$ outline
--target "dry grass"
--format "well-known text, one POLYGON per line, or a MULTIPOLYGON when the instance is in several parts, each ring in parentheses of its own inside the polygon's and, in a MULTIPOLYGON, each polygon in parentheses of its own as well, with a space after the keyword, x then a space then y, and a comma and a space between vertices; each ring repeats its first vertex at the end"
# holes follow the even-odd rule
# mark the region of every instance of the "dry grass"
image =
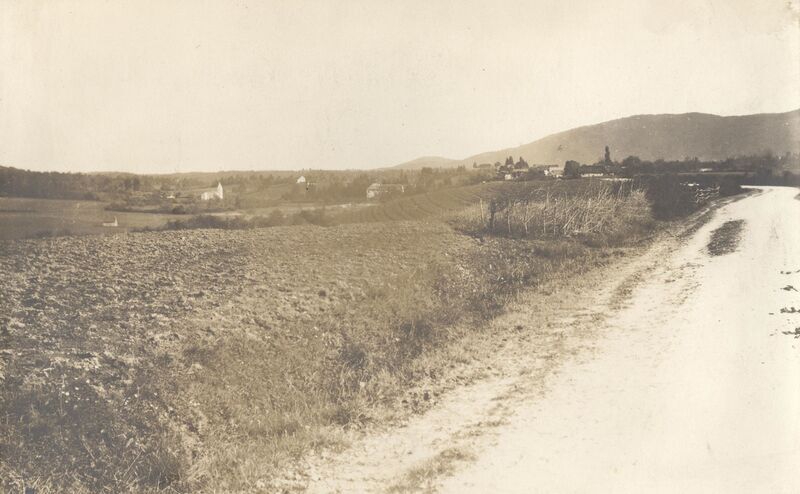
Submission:
POLYGON ((574 238, 593 239, 626 236, 649 227, 652 222, 648 203, 644 191, 626 184, 600 184, 590 191, 578 194, 558 193, 537 190, 533 193, 522 197, 494 197, 454 214, 451 221, 457 229, 472 234, 490 233, 533 238, 574 238))
POLYGON ((553 195, 583 195, 592 192, 598 185, 598 181, 587 179, 585 180, 547 180, 524 182, 490 182, 469 186, 444 188, 433 192, 401 197, 393 201, 342 213, 334 219, 337 223, 403 221, 414 221, 430 219, 445 219, 454 213, 493 198, 520 198, 549 193, 553 195))
POLYGON ((745 224, 744 220, 734 220, 726 222, 721 226, 713 231, 707 246, 708 253, 713 256, 720 256, 734 252, 738 246, 739 241, 745 224))
POLYGON ((390 486, 387 492, 397 494, 411 492, 435 492, 435 482, 442 477, 453 473, 456 469, 459 463, 463 463, 475 460, 475 455, 471 452, 463 449, 455 448, 449 448, 440 452, 435 456, 422 464, 408 471, 404 477, 390 486))

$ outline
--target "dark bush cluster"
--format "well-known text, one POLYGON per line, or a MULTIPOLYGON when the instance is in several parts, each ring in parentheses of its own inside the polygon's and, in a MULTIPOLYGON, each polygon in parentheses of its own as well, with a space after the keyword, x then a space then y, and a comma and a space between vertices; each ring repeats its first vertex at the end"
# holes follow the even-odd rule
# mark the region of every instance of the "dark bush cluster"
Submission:
POLYGON ((328 226, 334 222, 323 207, 309 210, 303 210, 291 215, 284 215, 280 210, 276 210, 266 216, 256 216, 248 217, 236 215, 197 215, 184 219, 171 220, 161 227, 138 229, 134 231, 160 231, 206 229, 242 230, 280 226, 298 225, 311 224, 309 225, 328 226))
POLYGON ((650 204, 653 215, 656 219, 667 220, 685 216, 695 211, 697 207, 694 190, 686 184, 684 178, 673 175, 659 175, 636 178, 636 182, 643 189, 650 204))
POLYGON ((741 193, 740 177, 729 176, 685 175, 663 174, 665 175, 642 176, 635 179, 634 183, 646 192, 646 196, 651 205, 651 208, 654 218, 661 220, 669 220, 686 216, 695 211, 707 201, 716 197, 726 197, 741 193))

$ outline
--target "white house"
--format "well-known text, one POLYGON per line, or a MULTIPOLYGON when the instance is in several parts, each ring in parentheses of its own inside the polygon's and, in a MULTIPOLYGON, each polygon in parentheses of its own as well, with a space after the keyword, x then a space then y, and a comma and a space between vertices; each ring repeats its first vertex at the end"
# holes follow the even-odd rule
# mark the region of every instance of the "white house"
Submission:
POLYGON ((304 184, 306 183, 306 179, 304 176, 300 176, 296 181, 297 184, 304 184))
POLYGON ((219 181, 216 189, 212 189, 208 190, 202 192, 201 196, 201 200, 206 201, 214 199, 218 199, 222 200, 224 196, 223 191, 223 187, 219 181))
POLYGON ((544 172, 545 176, 558 177, 564 176, 563 175, 563 167, 557 166, 550 166, 546 168, 545 168, 544 172))

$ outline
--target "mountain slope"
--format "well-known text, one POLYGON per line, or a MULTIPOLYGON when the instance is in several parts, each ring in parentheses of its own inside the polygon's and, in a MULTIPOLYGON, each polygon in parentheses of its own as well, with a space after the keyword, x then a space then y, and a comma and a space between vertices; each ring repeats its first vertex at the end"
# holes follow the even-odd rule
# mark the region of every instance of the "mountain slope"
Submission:
POLYGON ((395 166, 392 168, 407 169, 417 169, 425 167, 436 168, 440 168, 455 167, 461 164, 461 161, 437 156, 425 156, 395 166))
MULTIPOLYGON (((788 152, 800 152, 800 109, 789 112, 726 117, 699 113, 648 115, 638 115, 573 129, 551 135, 521 146, 483 153, 460 160, 438 159, 441 166, 471 166, 473 162, 482 163, 503 162, 507 156, 522 157, 531 164, 562 164, 568 159, 590 164, 600 159, 606 145, 610 147, 613 159, 620 160, 629 155, 634 155, 646 160, 696 158, 703 160, 721 160, 729 157, 767 152, 779 155, 788 152)), ((437 166, 432 159, 419 159, 397 166, 405 168, 420 168, 424 166, 437 166)))

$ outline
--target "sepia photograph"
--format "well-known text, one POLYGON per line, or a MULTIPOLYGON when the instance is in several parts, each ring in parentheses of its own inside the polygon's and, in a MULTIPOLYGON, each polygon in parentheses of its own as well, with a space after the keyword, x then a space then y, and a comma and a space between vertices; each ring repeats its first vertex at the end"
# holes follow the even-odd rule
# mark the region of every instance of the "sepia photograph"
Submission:
POLYGON ((368 494, 644 494, 800 494, 800 0, 605 0, 0 0, 0 493, 7 494, 368 494))

